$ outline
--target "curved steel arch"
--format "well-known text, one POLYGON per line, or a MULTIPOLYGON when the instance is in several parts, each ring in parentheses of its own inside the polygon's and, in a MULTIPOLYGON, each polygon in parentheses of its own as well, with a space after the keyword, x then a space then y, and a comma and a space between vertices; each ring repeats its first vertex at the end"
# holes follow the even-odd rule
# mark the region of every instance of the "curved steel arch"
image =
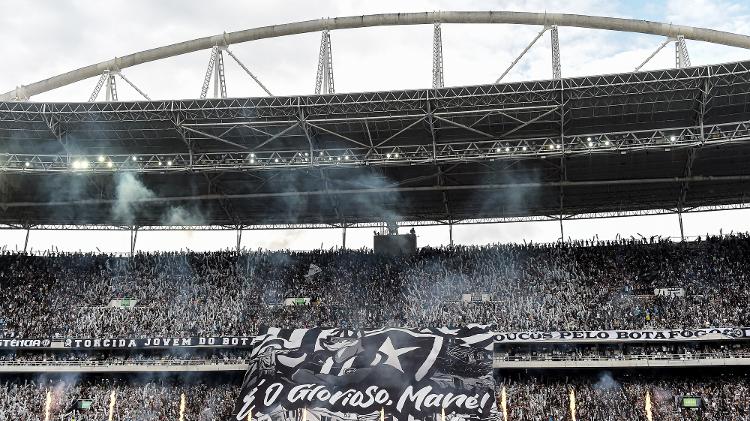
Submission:
POLYGON ((0 100, 10 100, 14 98, 26 98, 99 75, 106 70, 119 70, 145 63, 211 48, 217 45, 228 45, 263 39, 328 30, 359 28, 379 26, 393 26, 441 23, 507 24, 538 25, 546 26, 553 25, 640 33, 670 37, 682 36, 687 39, 750 49, 750 36, 703 28, 640 20, 586 15, 498 11, 444 11, 440 12, 401 13, 378 14, 320 19, 261 27, 200 38, 142 51, 84 67, 16 88, 0 95, 0 100))

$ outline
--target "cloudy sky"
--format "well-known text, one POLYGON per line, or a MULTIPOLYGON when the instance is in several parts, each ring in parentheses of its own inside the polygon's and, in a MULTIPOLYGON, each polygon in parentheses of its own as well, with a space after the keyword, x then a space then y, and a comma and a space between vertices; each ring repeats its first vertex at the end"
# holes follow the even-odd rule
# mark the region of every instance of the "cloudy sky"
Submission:
MULTIPOLYGON (((502 10, 591 14, 652 20, 750 34, 750 2, 725 0, 681 1, 453 1, 402 0, 354 1, 310 0, 288 1, 108 0, 66 1, 0 0, 0 27, 4 36, 0 47, 0 92, 72 69, 138 51, 185 40, 255 27, 317 18, 378 13, 453 10, 502 10)), ((430 87, 431 80, 431 26, 360 29, 332 32, 334 71, 337 92, 364 91, 430 87)), ((541 28, 504 25, 444 25, 442 29, 446 85, 467 85, 493 82, 541 28)), ((307 34, 236 45, 230 48, 276 95, 308 94, 313 90, 320 34, 307 34)), ((660 37, 571 28, 560 28, 562 76, 623 72, 632 70, 662 42, 660 37)), ((207 50, 124 70, 125 75, 155 100, 198 97, 209 55, 207 50)), ((565 237, 580 238, 648 235, 679 236, 677 216, 648 217, 566 222, 565 237)), ((455 243, 481 243, 519 241, 553 241, 560 236, 558 223, 552 222, 454 227, 455 243)), ((31 232, 28 246, 38 250, 56 247, 75 250, 127 251, 128 232, 80 233, 31 232)), ((243 233, 243 247, 306 249, 340 245, 341 231, 250 232, 243 233)), ((234 245, 233 232, 157 233, 139 233, 139 249, 217 249, 234 245)), ((686 215, 685 220, 686 235, 750 230, 750 211, 734 211, 686 215)), ((545 35, 504 80, 544 79, 551 77, 549 35, 545 35)), ((688 41, 691 62, 695 65, 749 59, 749 51, 688 41)), ((227 59, 227 81, 229 96, 255 96, 264 94, 234 63, 227 59)), ((97 81, 91 79, 35 97, 35 101, 86 101, 97 81)), ((419 228, 419 245, 448 243, 447 227, 419 228)), ((646 70, 674 66, 674 48, 670 44, 646 66, 646 70)), ((348 230, 348 247, 371 246, 371 230, 348 230)), ((0 247, 23 247, 25 232, 0 231, 0 247)), ((138 94, 123 83, 117 85, 121 100, 138 99, 138 94)))

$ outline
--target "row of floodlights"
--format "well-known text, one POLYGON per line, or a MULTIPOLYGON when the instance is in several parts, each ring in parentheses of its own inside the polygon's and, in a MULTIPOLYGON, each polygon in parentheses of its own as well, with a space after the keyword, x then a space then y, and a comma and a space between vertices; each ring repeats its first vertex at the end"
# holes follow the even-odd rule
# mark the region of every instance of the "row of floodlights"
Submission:
MULTIPOLYGON (((75 170, 87 170, 93 165, 87 158, 78 158, 71 161, 70 167, 75 170)), ((516 146, 512 147, 506 146, 492 149, 488 152, 503 153, 508 153, 512 151, 517 151, 528 152, 529 146, 516 146)), ((611 146, 611 141, 606 139, 602 141, 596 140, 591 137, 586 137, 586 143, 588 147, 603 146, 607 147, 611 146)), ((114 168, 114 162, 109 158, 100 154, 96 160, 99 167, 114 168)), ((337 156, 327 155, 327 161, 332 162, 351 161, 357 158, 349 155, 341 155, 337 156)), ((298 152, 294 159, 299 159, 303 162, 307 162, 309 158, 309 152, 298 152)), ((170 159, 157 161, 157 166, 173 166, 174 161, 170 159)), ((552 143, 547 145, 547 149, 551 151, 558 150, 562 148, 561 144, 552 143)), ((399 159, 401 155, 397 152, 385 154, 386 159, 399 159)), ((255 165, 256 161, 256 153, 250 153, 248 157, 248 162, 255 165)), ((273 158, 273 163, 286 163, 286 159, 277 157, 273 158)), ((667 138, 672 144, 678 140, 678 136, 672 135, 667 138)), ((326 161, 326 156, 324 152, 319 152, 319 156, 318 161, 326 161)), ((142 157, 133 156, 128 158, 134 162, 142 161, 142 157)), ((27 169, 32 166, 31 161, 25 161, 24 165, 27 169)))

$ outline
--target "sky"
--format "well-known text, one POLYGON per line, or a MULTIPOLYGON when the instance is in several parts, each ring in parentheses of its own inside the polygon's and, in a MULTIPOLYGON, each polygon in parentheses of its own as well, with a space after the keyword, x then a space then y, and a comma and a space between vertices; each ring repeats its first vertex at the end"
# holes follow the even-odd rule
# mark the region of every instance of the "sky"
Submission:
MULTIPOLYGON (((378 13, 453 10, 503 10, 587 14, 652 20, 750 34, 750 2, 728 0, 634 1, 473 1, 381 0, 375 1, 293 0, 253 1, 145 0, 0 0, 0 26, 4 38, 0 46, 0 92, 69 70, 146 49, 195 38, 261 26, 320 18, 378 13)), ((430 87, 431 83, 432 26, 366 28, 332 32, 334 78, 337 92, 372 91, 430 87)), ((529 25, 442 25, 445 86, 481 84, 494 81, 541 28, 529 25)), ((229 47, 275 95, 309 94, 313 91, 320 35, 315 33, 263 40, 229 47)), ((663 41, 661 37, 575 28, 559 28, 563 77, 632 71, 663 41)), ((124 74, 153 99, 196 98, 199 94, 209 56, 207 50, 123 70, 124 74)), ((659 235, 673 237, 681 235, 676 215, 565 221, 564 238, 582 239, 659 235)), ((458 244, 485 244, 499 242, 551 242, 561 237, 558 221, 453 226, 453 241, 458 244)), ((27 249, 48 249, 119 252, 129 251, 129 232, 67 232, 31 231, 27 249)), ((305 249, 342 246, 341 230, 301 230, 297 231, 244 231, 241 246, 251 249, 305 249)), ((141 232, 138 236, 138 250, 209 250, 235 247, 235 232, 141 232)), ((734 210, 684 215, 685 234, 689 237, 708 233, 750 231, 750 210, 734 210)), ((549 34, 544 35, 503 81, 551 78, 549 34)), ((686 41, 692 65, 750 59, 747 50, 686 41)), ((225 59, 229 96, 264 96, 263 92, 229 57, 225 59)), ((97 82, 93 78, 34 97, 34 101, 86 101, 97 82)), ((441 246, 449 242, 448 227, 417 227, 419 245, 441 246)), ((349 229, 346 236, 348 248, 372 247, 372 229, 349 229)), ((23 249, 26 235, 23 231, 0 231, 0 248, 23 249)), ((674 48, 672 43, 649 62, 643 69, 674 67, 674 48)), ((139 100, 138 93, 118 80, 118 94, 121 100, 139 100)))

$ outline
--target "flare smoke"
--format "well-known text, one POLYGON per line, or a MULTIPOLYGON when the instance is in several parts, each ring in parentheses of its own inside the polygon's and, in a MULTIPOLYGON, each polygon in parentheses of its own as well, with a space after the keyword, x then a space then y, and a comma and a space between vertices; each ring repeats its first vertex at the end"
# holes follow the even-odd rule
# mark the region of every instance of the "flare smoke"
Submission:
POLYGON ((501 404, 503 416, 503 421, 508 421, 507 404, 507 398, 506 389, 504 385, 501 392, 501 404))
POLYGON ((569 395, 569 403, 571 415, 571 421, 576 421, 576 399, 574 389, 571 387, 569 395))
POLYGON ((652 406, 651 402, 650 391, 646 390, 645 405, 645 410, 646 416, 648 421, 653 421, 652 416, 652 406))
POLYGON ((49 421, 50 419, 50 411, 52 399, 51 392, 50 390, 47 390, 46 394, 45 409, 45 415, 44 419, 45 421, 49 421))
POLYGON ((115 402, 116 404, 116 394, 114 390, 113 390, 110 395, 109 412, 108 417, 108 421, 113 421, 115 402))
POLYGON ((182 392, 180 400, 179 419, 180 421, 184 421, 185 403, 185 394, 183 393, 182 392))

